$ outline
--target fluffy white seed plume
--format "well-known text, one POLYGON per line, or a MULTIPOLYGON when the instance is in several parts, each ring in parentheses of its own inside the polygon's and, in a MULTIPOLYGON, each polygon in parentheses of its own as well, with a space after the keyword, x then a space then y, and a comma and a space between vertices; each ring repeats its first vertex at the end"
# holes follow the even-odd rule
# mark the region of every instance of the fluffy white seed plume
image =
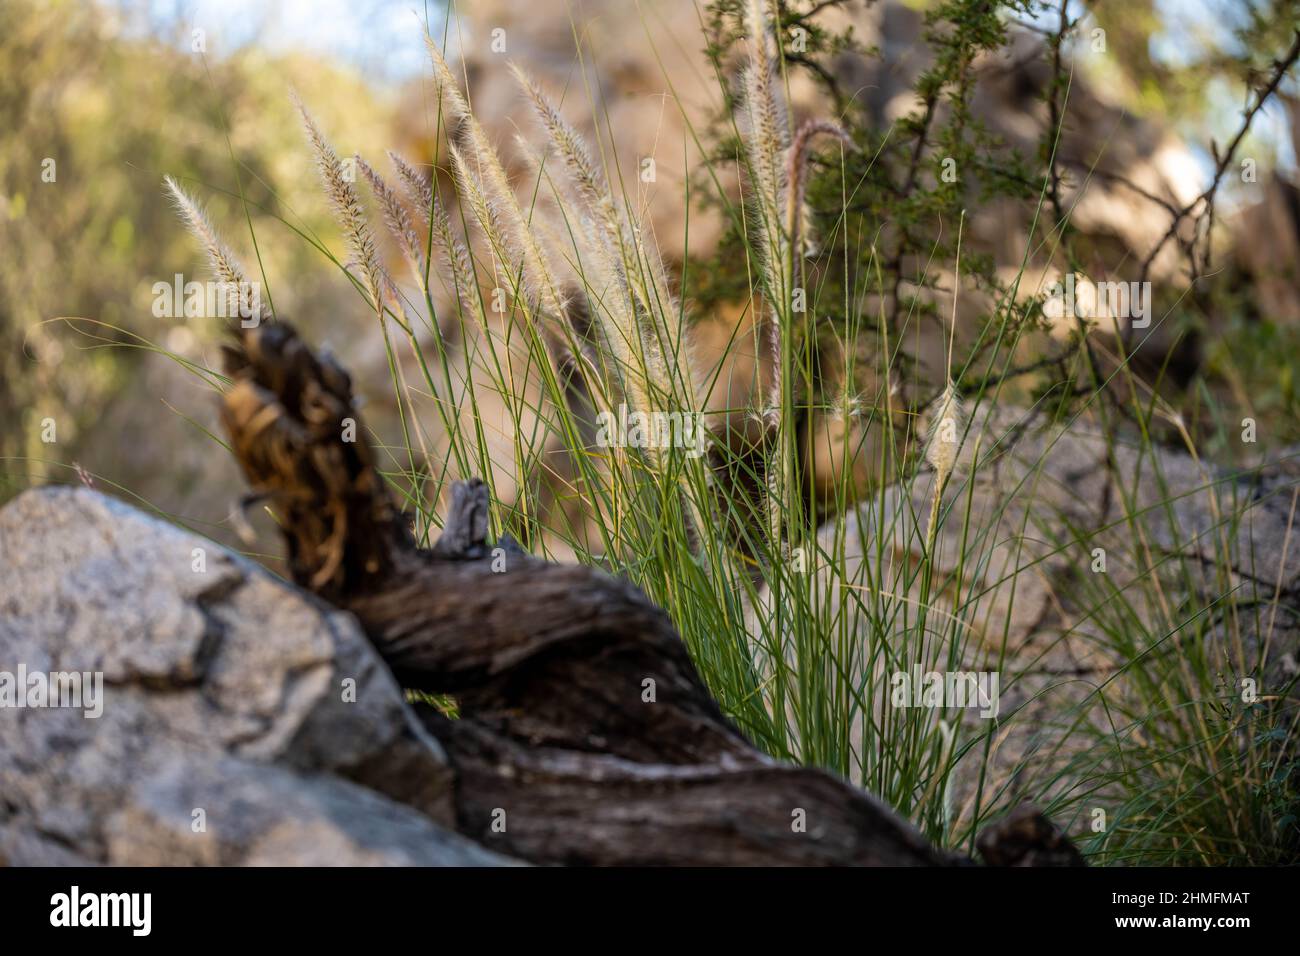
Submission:
POLYGON ((635 293, 644 311, 673 310, 673 299, 668 290, 661 257, 647 248, 640 230, 628 228, 603 174, 593 160, 582 136, 563 117, 557 106, 522 68, 512 64, 511 68, 521 89, 531 103, 552 147, 561 158, 576 192, 583 202, 590 217, 600 226, 604 240, 623 261, 623 277, 635 293), (649 272, 649 289, 643 274, 649 272))
MULTIPOLYGON (((669 286, 661 255, 644 239, 644 231, 628 224, 580 134, 563 117, 556 105, 521 68, 512 67, 521 89, 531 104, 583 208, 578 215, 566 212, 568 218, 581 224, 582 248, 578 250, 583 273, 594 271, 609 294, 601 294, 598 319, 609 327, 602 330, 606 343, 626 372, 627 384, 636 393, 629 396, 640 410, 668 405, 695 408, 694 383, 683 338, 682 315, 669 286)), ((563 211, 571 208, 563 193, 556 189, 556 197, 563 211)))
POLYGON ((243 270, 236 256, 222 240, 208 219, 201 205, 187 193, 169 174, 164 177, 164 182, 181 217, 208 257, 212 271, 218 280, 233 283, 245 281, 243 270))
POLYGON ((522 68, 512 63, 509 67, 521 89, 529 100, 545 131, 552 146, 561 158, 580 196, 613 237, 617 237, 621 231, 621 223, 606 184, 605 178, 594 162, 581 135, 565 120, 559 110, 536 83, 522 68))
POLYGON ((397 194, 387 182, 359 155, 354 155, 354 162, 369 184, 381 209, 385 222, 408 262, 415 280, 422 290, 425 285, 425 265, 423 244, 412 227, 409 215, 397 194))
MULTIPOLYGON (((524 96, 529 100, 555 154, 560 158, 570 189, 553 189, 557 203, 574 234, 577 271, 587 286, 599 356, 614 386, 637 411, 667 408, 693 415, 696 406, 695 385, 683 336, 683 317, 669 286, 664 262, 629 209, 617 202, 584 140, 540 87, 525 71, 513 64, 511 68, 524 96)), ((698 545, 698 515, 683 487, 681 497, 687 540, 698 545)), ((540 177, 543 172, 542 161, 526 143, 519 144, 540 177)), ((661 450, 651 447, 646 456, 654 466, 662 462, 661 450)))
MULTIPOLYGON (((491 248, 495 263, 494 269, 509 269, 511 263, 519 262, 518 246, 510 243, 508 229, 503 225, 500 205, 487 189, 468 159, 460 149, 453 145, 449 149, 457 191, 467 202, 473 215, 491 248)), ((557 296, 553 303, 561 309, 558 317, 543 304, 539 315, 535 314, 531 303, 524 303, 523 313, 546 346, 557 369, 571 362, 575 353, 569 342, 577 339, 566 334, 568 314, 557 296), (541 319, 532 325, 534 318, 541 319)), ((524 294, 535 302, 543 300, 536 282, 538 276, 525 267, 522 272, 524 294)))
POLYGON ((784 98, 779 88, 771 31, 766 12, 766 0, 748 0, 745 19, 749 62, 742 74, 748 154, 757 202, 768 239, 766 253, 773 264, 784 261, 780 214, 787 202, 787 184, 783 166, 789 142, 789 126, 784 98))
POLYGON ((743 109, 739 118, 748 164, 751 200, 759 240, 756 244, 765 292, 770 298, 765 326, 772 360, 772 372, 765 415, 770 429, 779 428, 783 389, 782 367, 787 349, 780 317, 780 304, 788 299, 793 280, 790 234, 783 221, 790 200, 787 170, 789 126, 784 97, 778 83, 774 43, 768 20, 766 0, 747 0, 743 16, 748 62, 742 72, 743 109))
MULTIPOLYGON (((759 261, 767 301, 766 334, 772 364, 764 418, 773 435, 780 430, 787 397, 785 367, 793 361, 793 337, 798 333, 788 312, 801 271, 800 258, 812 249, 805 198, 807 171, 812 141, 819 135, 833 135, 848 148, 855 148, 848 134, 833 122, 815 121, 804 124, 792 141, 787 104, 781 87, 775 39, 768 13, 770 0, 747 0, 744 17, 748 63, 742 73, 743 111, 739 117, 748 163, 751 205, 757 225, 759 261)), ((782 444, 777 460, 768 470, 766 495, 772 535, 779 536, 781 504, 793 471, 789 447, 782 444)))
MULTIPOLYGON (((472 158, 486 198, 494 212, 503 234, 501 238, 511 255, 503 261, 522 262, 524 278, 530 294, 539 302, 548 322, 559 325, 567 325, 567 310, 544 251, 537 242, 519 204, 500 159, 479 122, 472 112, 436 42, 426 33, 426 45, 436 73, 440 93, 454 117, 462 121, 468 156, 462 151, 461 163, 468 170, 465 159, 472 158)), ((562 339, 567 337, 567 331, 558 333, 562 339)))
POLYGON ((936 473, 937 482, 941 487, 957 469, 960 448, 966 427, 966 416, 963 402, 950 378, 944 391, 935 403, 936 411, 928 427, 925 445, 925 457, 936 473))
POLYGON ((445 264, 450 271, 458 294, 466 297, 475 286, 474 274, 468 250, 460 236, 453 229, 445 208, 434 192, 431 181, 399 154, 390 150, 388 154, 408 199, 418 211, 419 220, 425 228, 431 227, 434 242, 439 246, 445 264))
POLYGON ((467 201, 475 219, 499 262, 505 261, 507 254, 503 229, 499 221, 498 211, 478 176, 460 149, 452 143, 449 148, 453 177, 458 194, 467 201))
POLYGON ((436 201, 431 181, 402 156, 390 149, 387 154, 397 173, 409 200, 427 218, 436 201))
POLYGON ((487 240, 493 256, 495 273, 509 259, 505 244, 504 231, 500 224, 497 210, 488 196, 485 187, 456 144, 449 144, 449 151, 453 178, 457 192, 468 204, 473 217, 487 240))
POLYGON ((959 451, 966 425, 964 407, 950 377, 945 389, 935 404, 937 410, 931 420, 925 440, 925 457, 935 471, 935 481, 927 529, 927 553, 932 553, 937 534, 939 516, 943 492, 949 479, 957 468, 959 451))
MULTIPOLYGON (((561 189, 551 188, 552 197, 569 231, 566 236, 551 243, 552 248, 573 248, 573 255, 568 260, 584 287, 590 307, 591 331, 595 336, 597 356, 624 396, 631 400, 637 410, 648 410, 648 405, 633 395, 643 395, 645 390, 637 391, 637 369, 635 358, 641 351, 631 296, 620 267, 601 227, 593 221, 587 209, 576 209, 574 199, 561 189)), ((542 156, 519 135, 515 141, 533 179, 551 182, 542 156)))
POLYGON ((935 541, 942 494, 949 479, 957 467, 960 448, 967 426, 965 411, 952 378, 953 356, 960 284, 960 257, 965 215, 964 209, 959 222, 954 270, 952 322, 947 351, 947 379, 944 391, 935 403, 936 411, 931 421, 925 443, 925 457, 935 471, 935 482, 927 536, 927 551, 931 550, 935 541))
POLYGON ((202 206, 170 176, 164 176, 164 183, 180 217, 205 253, 214 277, 225 286, 228 314, 260 319, 270 317, 258 297, 253 295, 253 287, 248 281, 238 258, 222 239, 210 222, 202 206))
POLYGON ((378 312, 386 300, 393 297, 392 283, 380 261, 373 236, 352 176, 347 173, 342 162, 299 97, 294 93, 291 98, 301 115, 308 140, 315 157, 326 195, 332 207, 351 254, 353 263, 360 269, 373 308, 378 312))
MULTIPOLYGON (((598 247, 599 257, 606 264, 614 255, 614 249, 624 246, 625 230, 603 176, 593 161, 581 136, 563 117, 559 110, 521 67, 511 63, 510 68, 521 89, 530 101, 554 151, 559 155, 570 180, 585 209, 579 216, 569 215, 570 221, 581 224, 589 246, 598 247), (591 222, 597 223, 597 229, 584 228, 591 222)), ((518 146, 538 173, 541 169, 541 162, 527 142, 518 137, 518 146)), ((564 196, 556 189, 556 199, 562 210, 568 210, 569 205, 564 196)), ((626 270, 618 270, 612 278, 626 280, 626 270)))

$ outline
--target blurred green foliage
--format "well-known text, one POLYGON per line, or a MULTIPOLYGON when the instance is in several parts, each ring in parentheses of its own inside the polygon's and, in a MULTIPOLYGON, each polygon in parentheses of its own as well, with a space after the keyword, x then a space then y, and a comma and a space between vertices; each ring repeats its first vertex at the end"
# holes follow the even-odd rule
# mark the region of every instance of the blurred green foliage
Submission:
MULTIPOLYGON (((961 216, 968 226, 959 262, 963 281, 989 297, 988 327, 1007 330, 957 354, 954 376, 965 395, 1005 385, 1020 400, 1035 399, 1070 375, 1070 394, 1081 401, 1111 375, 1080 335, 1071 333, 1064 361, 1040 367, 1032 358, 1008 362, 996 350, 1044 325, 1038 310, 1025 300, 1033 288, 970 229, 977 214, 993 212, 1016 236, 997 237, 1014 250, 1020 234, 1032 235, 1032 262, 1048 261, 1062 271, 1137 279, 1147 249, 1128 248, 1110 223, 1076 224, 1064 185, 1095 175, 1090 165, 1069 166, 1057 155, 1068 135, 1104 109, 1145 121, 1173 147, 1183 145, 1199 160, 1207 182, 1217 155, 1242 126, 1243 114, 1300 30, 1300 0, 1205 0, 1201 3, 1161 4, 1151 0, 1063 1, 1036 0, 910 0, 922 24, 908 58, 928 64, 910 85, 910 106, 895 123, 880 120, 861 89, 851 101, 835 85, 836 62, 847 50, 888 72, 892 65, 880 49, 865 46, 853 31, 819 26, 828 7, 845 7, 849 0, 781 0, 781 37, 806 30, 806 53, 782 52, 789 73, 803 71, 823 88, 858 151, 824 150, 808 186, 808 199, 822 244, 813 263, 812 368, 827 367, 841 342, 856 343, 858 350, 926 328, 932 336, 947 328, 961 216), (1042 129, 1030 147, 1015 145, 981 119, 976 103, 992 101, 990 65, 1020 58, 1020 80, 1033 90, 1022 102, 999 101, 1042 129), (1041 41, 1028 55, 1013 39, 1025 29, 1041 41), (1036 370, 1025 378, 990 373, 988 365, 1036 370), (1097 57, 1076 55, 1100 42, 1097 57), (944 164, 961 173, 945 179, 944 164)), ((1225 421, 1238 421, 1246 408, 1285 441, 1299 439, 1290 370, 1300 347, 1292 317, 1267 314, 1229 253, 1244 238, 1230 215, 1265 195, 1226 176, 1216 197, 1213 270, 1199 268, 1184 282, 1156 282, 1153 310, 1161 326, 1161 345, 1131 362, 1143 380, 1189 418, 1205 424, 1196 437, 1213 440, 1219 423, 1207 420, 1223 405, 1225 421)), ((716 252, 690 271, 690 296, 704 308, 745 295, 748 281, 741 215, 731 206, 728 227, 716 252)), ((1234 155, 1257 158, 1262 181, 1281 169, 1286 124, 1259 130, 1300 92, 1293 68, 1234 155)), ((708 53, 725 85, 734 71, 742 0, 713 0, 707 7, 708 53)), ((1132 176, 1139 161, 1151 165, 1155 148, 1139 154, 1132 125, 1111 142, 1099 132, 1095 151, 1121 157, 1116 178, 1132 176)), ((717 163, 742 155, 731 119, 741 95, 728 84, 713 134, 717 163)), ((1128 192, 1126 214, 1145 217, 1163 231, 1173 210, 1128 192)), ((879 359, 867 353, 855 369, 865 401, 883 403, 883 389, 864 374, 879 359)), ((840 381, 813 382, 813 394, 832 406, 840 381)), ((907 396, 916 403, 931 400, 939 387, 930 381, 907 396)), ((696 194, 713 199, 709 178, 700 175, 696 194)), ((910 356, 902 350, 896 364, 906 381, 910 356)), ((1227 456, 1243 452, 1220 441, 1213 447, 1227 456)), ((1174 430, 1158 437, 1179 442, 1174 430)))
POLYGON ((162 487, 151 480, 192 446, 194 460, 211 453, 211 440, 179 418, 212 414, 209 393, 189 390, 178 365, 137 346, 147 342, 211 364, 220 320, 156 318, 151 310, 153 282, 208 278, 202 258, 163 195, 162 176, 173 174, 209 205, 212 217, 253 274, 259 269, 249 230, 256 229, 262 263, 277 309, 292 309, 306 327, 329 306, 331 335, 346 334, 350 296, 338 295, 339 276, 317 249, 290 233, 281 218, 339 251, 287 93, 293 86, 311 103, 313 89, 329 88, 330 97, 312 106, 342 149, 386 140, 389 116, 360 77, 305 56, 268 57, 254 48, 191 54, 187 35, 168 38, 133 35, 120 11, 99 4, 5 0, 0 10, 0 263, 0 501, 36 480, 70 480, 66 466, 82 457, 95 466, 113 465, 113 480, 144 494, 162 487), (41 421, 55 421, 57 444, 41 442, 41 421))

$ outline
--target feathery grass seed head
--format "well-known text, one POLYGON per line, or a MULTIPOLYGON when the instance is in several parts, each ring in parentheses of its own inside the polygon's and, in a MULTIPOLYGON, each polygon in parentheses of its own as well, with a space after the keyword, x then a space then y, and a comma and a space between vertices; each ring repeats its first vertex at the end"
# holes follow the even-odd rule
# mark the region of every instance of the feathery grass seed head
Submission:
POLYGON ((259 319, 268 317, 260 298, 252 296, 252 288, 236 255, 223 241, 200 204, 191 196, 170 176, 164 176, 164 182, 181 218, 206 254, 212 272, 217 280, 226 285, 226 295, 230 314, 259 319))
POLYGON ((925 444, 925 458, 935 470, 937 485, 942 486, 954 472, 958 463, 958 454, 966 425, 964 405, 953 381, 949 379, 946 388, 934 405, 937 409, 929 426, 925 444))
POLYGON ((391 281, 380 261, 372 233, 352 177, 347 174, 342 162, 299 97, 294 93, 292 98, 301 115, 308 140, 315 157, 326 195, 332 207, 351 254, 352 260, 361 271, 373 308, 378 312, 390 295, 391 281))
POLYGON ((389 185, 360 155, 355 155, 354 162, 369 184, 381 208, 385 222, 408 262, 418 284, 423 288, 425 281, 425 266, 423 245, 411 225, 410 218, 398 195, 389 185))

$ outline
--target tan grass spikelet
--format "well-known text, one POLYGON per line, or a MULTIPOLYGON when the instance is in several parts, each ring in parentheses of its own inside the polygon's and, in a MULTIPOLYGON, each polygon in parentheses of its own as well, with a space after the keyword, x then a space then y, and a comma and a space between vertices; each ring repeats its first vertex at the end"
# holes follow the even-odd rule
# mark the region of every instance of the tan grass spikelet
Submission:
POLYGON ((354 162, 367 181, 380 207, 385 222, 407 261, 417 285, 424 291, 426 283, 425 259, 423 245, 411 224, 410 217, 395 190, 358 154, 354 156, 354 162))
MULTIPOLYGON (((642 394, 635 402, 643 408, 696 408, 695 380, 685 339, 683 314, 670 287, 662 257, 630 212, 621 212, 605 177, 594 161, 584 139, 564 118, 557 106, 523 69, 513 64, 511 68, 524 96, 529 100, 554 152, 561 158, 568 180, 584 209, 572 219, 595 226, 580 230, 586 241, 578 251, 580 259, 597 261, 610 282, 629 302, 606 300, 612 314, 606 334, 621 362, 632 369, 630 385, 642 394)), ((566 208, 562 190, 556 190, 558 201, 566 208)))
POLYGON ((452 276, 458 297, 468 296, 475 287, 474 273, 468 250, 464 242, 453 229, 445 208, 433 191, 432 183, 410 163, 391 149, 388 156, 396 171, 409 200, 417 209, 420 220, 432 232, 433 240, 440 247, 444 262, 452 276))
POLYGON ((966 425, 966 414, 963 402, 953 381, 949 379, 945 388, 935 403, 936 411, 929 424, 925 442, 925 459, 935 471, 940 484, 945 483, 957 469, 960 449, 966 425))
MULTIPOLYGON (((221 238, 201 205, 170 176, 164 176, 164 183, 181 219, 207 256, 211 271, 217 280, 227 285, 226 294, 229 314, 244 315, 252 311, 253 302, 247 301, 243 291, 250 289, 247 277, 237 256, 221 238)), ((256 319, 269 318, 269 312, 258 298, 256 319)))
POLYGON ((342 162, 297 94, 290 95, 301 116, 309 144, 315 157, 326 196, 333 209, 354 263, 360 270, 373 309, 378 313, 391 296, 391 281, 381 263, 364 208, 354 184, 345 173, 342 162))
MULTIPOLYGON (((595 348, 594 364, 614 386, 615 396, 592 396, 603 400, 610 408, 620 396, 640 411, 649 411, 643 352, 630 294, 621 267, 602 230, 584 210, 578 210, 562 189, 552 189, 553 198, 569 230, 567 241, 560 239, 553 243, 554 248, 573 247, 570 264, 587 297, 595 348)), ((542 157, 520 136, 517 144, 534 178, 550 182, 542 157)))
POLYGON ((742 73, 747 147, 758 203, 768 240, 766 252, 774 264, 782 261, 781 212, 786 203, 786 184, 783 166, 789 139, 788 112, 777 82, 777 69, 770 26, 764 0, 749 0, 746 7, 745 22, 749 62, 742 73))
POLYGON ((426 45, 436 73, 440 92, 455 117, 463 123, 464 141, 459 162, 464 172, 469 170, 468 160, 472 159, 488 208, 494 211, 500 232, 499 243, 510 255, 503 261, 522 262, 524 281, 529 293, 540 305, 543 312, 543 321, 553 326, 552 336, 562 341, 575 341, 567 322, 567 311, 563 298, 544 251, 537 242, 519 204, 499 157, 460 89, 437 44, 426 32, 426 45))

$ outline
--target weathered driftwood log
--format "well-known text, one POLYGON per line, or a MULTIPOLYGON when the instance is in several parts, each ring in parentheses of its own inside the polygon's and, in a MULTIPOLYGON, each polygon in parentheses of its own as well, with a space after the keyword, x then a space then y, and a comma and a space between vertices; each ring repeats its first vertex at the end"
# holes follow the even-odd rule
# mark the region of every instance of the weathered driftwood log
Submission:
MULTIPOLYGON (((458 719, 421 706, 422 718, 444 746, 456 771, 456 828, 498 851, 535 862, 607 864, 946 864, 968 862, 937 849, 878 800, 824 772, 777 763, 752 747, 719 711, 667 616, 633 586, 591 568, 543 563, 507 541, 487 546, 487 489, 478 481, 457 486, 441 540, 430 550, 419 550, 374 467, 371 452, 356 424, 348 376, 327 358, 318 357, 283 323, 248 331, 226 354, 234 384, 225 397, 223 417, 239 461, 256 494, 269 498, 281 520, 294 579, 356 615, 366 633, 405 687, 457 697, 458 719), (357 440, 342 440, 347 425, 357 440)), ((1029 812, 1009 843, 993 831, 981 851, 997 863, 1079 862, 1078 852, 1041 816, 1029 812)))

